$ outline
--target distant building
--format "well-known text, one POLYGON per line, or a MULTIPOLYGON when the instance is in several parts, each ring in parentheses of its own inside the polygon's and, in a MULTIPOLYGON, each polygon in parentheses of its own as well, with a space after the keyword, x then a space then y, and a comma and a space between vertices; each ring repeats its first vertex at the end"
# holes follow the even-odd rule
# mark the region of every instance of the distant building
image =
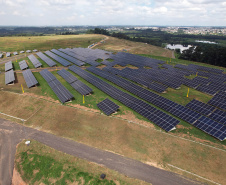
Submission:
POLYGON ((18 55, 18 52, 15 52, 12 54, 17 55, 18 55))

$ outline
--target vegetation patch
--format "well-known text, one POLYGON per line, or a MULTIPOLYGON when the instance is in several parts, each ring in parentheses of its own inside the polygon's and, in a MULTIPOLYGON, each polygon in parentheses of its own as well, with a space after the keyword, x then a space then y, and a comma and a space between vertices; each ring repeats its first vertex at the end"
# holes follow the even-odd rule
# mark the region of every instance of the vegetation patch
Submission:
MULTIPOLYGON (((106 185, 127 184, 133 180, 114 171, 98 165, 63 153, 51 148, 36 141, 32 140, 30 145, 26 146, 23 141, 17 148, 17 150, 15 162, 15 166, 24 181, 29 184, 54 184, 58 185, 67 184, 72 184, 76 183, 79 184, 106 185), (107 174, 106 179, 100 179, 101 172, 107 174)), ((135 184, 149 184, 142 181, 134 179, 135 184)))

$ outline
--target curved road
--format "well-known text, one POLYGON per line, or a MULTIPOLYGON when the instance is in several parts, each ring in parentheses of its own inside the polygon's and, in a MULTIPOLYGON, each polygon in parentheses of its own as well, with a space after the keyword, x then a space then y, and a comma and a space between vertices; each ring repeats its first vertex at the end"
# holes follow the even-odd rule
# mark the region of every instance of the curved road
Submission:
POLYGON ((106 151, 94 148, 87 145, 83 144, 67 139, 56 136, 52 134, 47 133, 17 124, 11 122, 3 119, 0 119, 0 182, 1 185, 11 185, 14 163, 14 158, 16 151, 16 145, 24 139, 33 139, 38 141, 53 148, 68 154, 81 158, 106 166, 106 167, 117 171, 130 177, 142 180, 153 184, 154 185, 190 185, 201 184, 199 183, 174 173, 162 170, 135 160, 128 158, 106 151))

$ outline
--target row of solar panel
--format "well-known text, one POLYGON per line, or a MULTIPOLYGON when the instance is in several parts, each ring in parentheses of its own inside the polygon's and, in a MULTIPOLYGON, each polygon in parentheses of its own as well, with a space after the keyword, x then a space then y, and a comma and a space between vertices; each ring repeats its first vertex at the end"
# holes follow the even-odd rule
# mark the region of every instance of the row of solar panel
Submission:
MULTIPOLYGON (((164 110, 169 112, 174 115, 191 124, 194 124, 202 115, 195 112, 183 106, 171 101, 145 89, 126 80, 110 74, 106 72, 96 68, 92 67, 91 66, 88 70, 110 81, 123 88, 141 98, 155 105, 164 110)), ((209 123, 210 122, 212 127, 214 128, 215 126, 220 128, 215 130, 216 132, 212 131, 207 134, 209 134, 221 140, 224 140, 226 136, 226 131, 224 127, 218 123, 213 121, 209 119, 209 123), (220 132, 221 134, 218 133, 220 132)), ((205 128, 201 129, 206 132, 205 128)))
POLYGON ((83 95, 87 95, 91 93, 93 90, 85 84, 79 80, 73 75, 68 71, 64 69, 61 70, 57 72, 57 73, 65 79, 73 88, 81 94, 83 95))
POLYGON ((138 99, 133 96, 130 95, 109 84, 104 81, 85 71, 78 67, 74 66, 70 66, 69 69, 77 74, 93 85, 113 98, 119 101, 125 105, 148 119, 153 122, 160 127, 167 131, 171 131, 171 130, 175 129, 175 127, 180 121, 165 113, 157 109, 141 100, 138 99))
POLYGON ((74 96, 61 84, 53 74, 46 69, 45 69, 40 72, 40 73, 45 80, 46 80, 48 84, 51 88, 62 103, 64 103, 71 100, 74 96))

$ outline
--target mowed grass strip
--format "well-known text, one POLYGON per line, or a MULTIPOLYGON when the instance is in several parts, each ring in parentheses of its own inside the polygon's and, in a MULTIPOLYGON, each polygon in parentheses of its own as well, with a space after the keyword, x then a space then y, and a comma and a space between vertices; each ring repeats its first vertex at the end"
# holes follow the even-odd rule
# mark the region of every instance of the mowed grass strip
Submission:
POLYGON ((140 180, 129 178, 115 171, 111 170, 107 168, 91 162, 81 159, 75 157, 61 152, 47 146, 32 139, 29 147, 24 144, 24 141, 19 144, 17 148, 15 163, 15 167, 21 175, 24 181, 29 184, 42 184, 40 183, 49 184, 76 184, 74 183, 83 184, 92 184, 96 185, 103 184, 107 185, 126 184, 140 184, 144 185, 149 184, 140 180), (106 179, 102 180, 99 176, 103 173, 107 174, 106 175, 106 179))
MULTIPOLYGON (((178 138, 167 135, 155 130, 127 122, 123 120, 113 118, 94 113, 72 108, 58 104, 40 100, 42 103, 42 108, 30 119, 24 124, 35 128, 37 127, 44 131, 47 131, 59 136, 72 139, 101 149, 112 151, 116 153, 160 167, 168 169, 168 163, 219 183, 223 183, 226 170, 223 165, 226 161, 226 152, 225 152, 178 138)), ((26 96, 11 94, 11 96, 18 96, 23 99, 34 102, 31 98, 31 100, 26 96)), ((214 146, 225 148, 220 142, 214 146)))
POLYGON ((41 36, 37 36, 17 37, 0 37, 0 50, 2 51, 6 51, 10 52, 19 51, 24 50, 22 51, 37 49, 40 51, 44 51, 49 50, 54 48, 56 49, 70 47, 87 47, 91 44, 99 41, 105 37, 105 36, 101 35, 91 34, 85 34, 83 35, 61 35, 41 36))

